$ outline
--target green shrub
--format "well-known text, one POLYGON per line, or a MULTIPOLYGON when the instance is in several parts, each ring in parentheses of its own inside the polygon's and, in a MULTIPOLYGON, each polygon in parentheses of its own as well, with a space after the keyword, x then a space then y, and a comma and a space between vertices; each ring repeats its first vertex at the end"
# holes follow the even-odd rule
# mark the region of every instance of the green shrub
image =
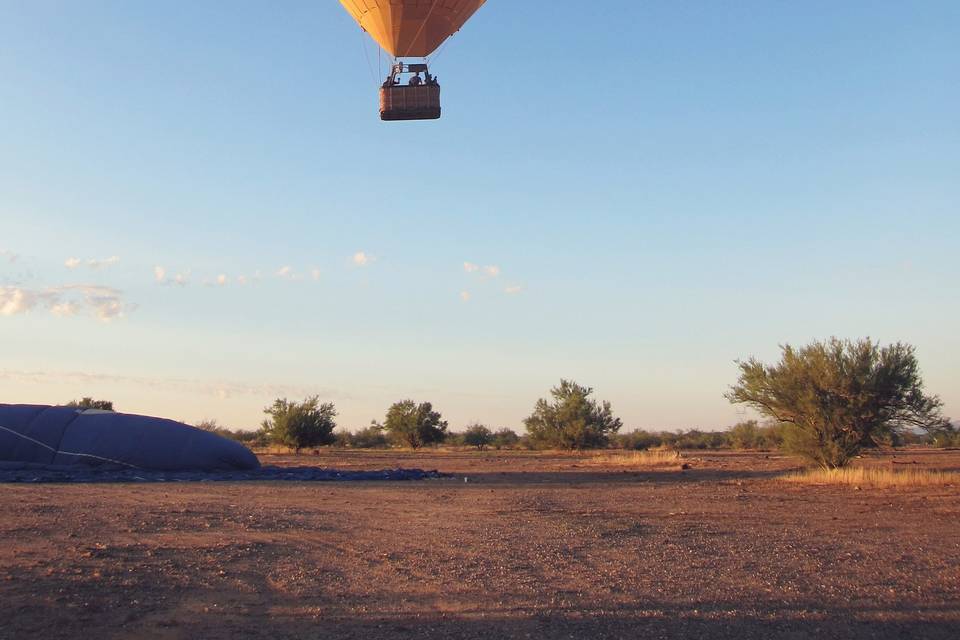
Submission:
POLYGON ((543 447, 556 447, 568 449, 581 449, 605 446, 610 437, 618 431, 622 425, 620 419, 613 416, 609 402, 600 403, 588 397, 593 393, 592 389, 567 380, 561 380, 560 385, 551 389, 552 401, 541 399, 536 403, 533 413, 523 421, 531 439, 537 445, 543 447))
POLYGON ((262 423, 263 431, 272 443, 293 448, 298 454, 301 448, 330 444, 334 442, 333 432, 336 426, 335 419, 337 412, 333 403, 320 403, 318 396, 306 398, 303 402, 295 402, 284 399, 278 399, 263 411, 270 417, 262 423))
POLYGON ((508 448, 516 447, 520 441, 520 436, 512 430, 508 428, 503 428, 496 431, 493 436, 492 446, 497 450, 508 448))
POLYGON ((473 446, 482 451, 486 447, 492 444, 494 440, 494 434, 485 426, 481 424, 473 424, 467 428, 463 435, 463 443, 468 446, 473 446))
POLYGON ((388 411, 383 427, 394 442, 416 449, 426 445, 443 442, 446 436, 448 423, 442 419, 441 414, 433 410, 431 402, 417 403, 411 400, 403 400, 392 405, 388 411))

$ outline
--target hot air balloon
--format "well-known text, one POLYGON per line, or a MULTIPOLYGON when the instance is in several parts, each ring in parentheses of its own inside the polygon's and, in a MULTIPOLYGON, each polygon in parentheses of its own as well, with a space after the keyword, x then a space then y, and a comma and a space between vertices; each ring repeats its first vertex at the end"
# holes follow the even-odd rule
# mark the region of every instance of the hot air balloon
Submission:
POLYGON ((128 469, 148 471, 226 471, 253 470, 261 467, 257 457, 241 444, 179 422, 153 417, 101 411, 83 411, 72 408, 41 405, 0 404, 0 470, 24 465, 34 468, 71 468, 128 469))
POLYGON ((394 60, 389 74, 380 89, 380 112, 382 121, 436 119, 441 116, 440 87, 436 77, 430 74, 426 61, 411 64, 403 62, 402 58, 412 57, 425 58, 435 51, 452 35, 458 31, 487 0, 340 0, 341 4, 356 21, 394 60), (405 84, 402 78, 405 74, 409 76, 405 84))

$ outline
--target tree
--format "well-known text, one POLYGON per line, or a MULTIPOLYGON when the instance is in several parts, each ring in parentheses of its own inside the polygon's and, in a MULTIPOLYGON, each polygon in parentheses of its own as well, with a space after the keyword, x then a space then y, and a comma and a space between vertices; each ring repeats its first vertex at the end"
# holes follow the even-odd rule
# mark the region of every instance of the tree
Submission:
POLYGON ((481 451, 487 446, 491 445, 494 440, 494 434, 484 425, 477 423, 468 427, 464 434, 464 444, 470 446, 474 446, 481 451))
POLYGON ((73 400, 67 403, 65 406, 82 410, 86 410, 90 409, 108 411, 114 411, 113 402, 106 400, 96 400, 90 397, 85 397, 80 400, 73 400))
POLYGON ((784 448, 828 469, 842 467, 863 448, 893 439, 900 431, 914 429, 937 430, 947 423, 940 414, 942 403, 938 397, 925 395, 913 346, 900 343, 881 347, 867 338, 855 342, 833 338, 825 342, 818 341, 800 348, 783 345, 780 363, 767 366, 754 358, 738 362, 741 377, 725 396, 733 403, 743 403, 785 425, 783 430, 784 448))
POLYGON ((301 448, 330 444, 334 441, 333 431, 336 426, 335 419, 337 412, 333 403, 320 403, 318 396, 312 396, 299 403, 278 398, 271 406, 264 408, 264 413, 271 417, 262 422, 262 429, 271 442, 294 448, 298 455, 301 448))
POLYGON ((553 402, 541 398, 536 404, 534 411, 524 422, 531 439, 540 446, 550 446, 571 449, 581 449, 601 446, 605 445, 610 435, 615 434, 622 426, 620 419, 613 416, 609 402, 600 403, 588 397, 593 393, 593 389, 579 385, 573 381, 561 380, 561 384, 551 390, 553 402))
POLYGON ((416 449, 422 446, 443 441, 446 435, 448 423, 442 420, 441 414, 433 410, 431 402, 417 403, 408 399, 393 404, 388 410, 383 427, 390 435, 394 441, 416 449))

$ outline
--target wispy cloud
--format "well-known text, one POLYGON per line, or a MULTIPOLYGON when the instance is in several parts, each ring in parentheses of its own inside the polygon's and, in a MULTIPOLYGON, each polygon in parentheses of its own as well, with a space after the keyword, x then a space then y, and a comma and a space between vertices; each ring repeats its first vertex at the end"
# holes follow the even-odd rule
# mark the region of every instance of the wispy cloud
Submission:
POLYGON ((357 266, 366 266, 371 263, 375 261, 375 257, 363 251, 359 251, 354 254, 352 258, 352 262, 357 266))
POLYGON ((313 268, 310 272, 311 278, 315 281, 317 281, 321 279, 322 275, 321 270, 318 268, 313 268))
POLYGON ((327 398, 351 398, 349 394, 337 389, 297 385, 282 385, 224 380, 203 380, 178 378, 131 376, 73 371, 39 371, 0 369, 0 379, 29 384, 41 385, 45 384, 108 385, 136 385, 156 389, 160 388, 190 394, 205 395, 224 399, 234 397, 258 397, 266 399, 280 397, 305 397, 317 395, 327 398))
POLYGON ((464 302, 468 302, 470 301, 472 296, 471 296, 470 292, 466 291, 461 291, 459 295, 460 299, 464 302))
POLYGON ((105 259, 93 259, 87 260, 87 266, 93 269, 98 269, 112 266, 120 262, 120 258, 115 255, 105 259))
MULTIPOLYGON (((89 259, 85 261, 86 266, 92 269, 97 269, 109 267, 115 265, 120 262, 120 258, 115 255, 108 258, 102 259, 89 259)), ((64 266, 69 269, 75 269, 84 264, 84 261, 76 257, 69 257, 64 261, 64 266)))
POLYGON ((45 288, 41 290, 33 290, 9 286, 0 288, 0 316, 11 316, 27 313, 38 307, 44 307, 53 314, 62 317, 67 317, 77 315, 84 311, 88 311, 102 321, 108 321, 122 317, 135 309, 136 305, 125 302, 121 291, 113 288, 98 285, 79 284, 45 288))
POLYGON ((482 266, 476 263, 465 261, 463 264, 464 271, 468 273, 478 273, 478 272, 487 277, 498 277, 501 273, 501 268, 497 265, 488 265, 482 266))
POLYGON ((66 301, 53 304, 50 308, 50 312, 54 315, 62 317, 67 317, 76 315, 80 311, 80 307, 76 302, 66 301))
POLYGON ((0 259, 7 262, 11 264, 16 263, 20 256, 12 251, 3 248, 0 252, 0 259))
POLYGON ((507 286, 504 290, 505 293, 509 295, 515 295, 520 293, 525 289, 520 285, 510 285, 512 286, 507 286))
POLYGON ((276 276, 283 279, 294 279, 295 275, 292 266, 286 265, 279 268, 276 272, 276 276))
POLYGON ((171 278, 166 268, 161 265, 156 265, 153 269, 154 278, 156 283, 163 285, 170 285, 185 286, 188 284, 190 271, 174 274, 171 278))

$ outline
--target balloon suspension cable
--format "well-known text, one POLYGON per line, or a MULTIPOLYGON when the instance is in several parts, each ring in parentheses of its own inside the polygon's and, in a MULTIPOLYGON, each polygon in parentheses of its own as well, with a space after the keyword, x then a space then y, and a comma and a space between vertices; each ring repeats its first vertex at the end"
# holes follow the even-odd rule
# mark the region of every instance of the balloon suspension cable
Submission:
POLYGON ((361 29, 360 33, 361 37, 360 41, 364 56, 370 73, 373 79, 374 84, 379 84, 379 73, 375 77, 367 48, 365 32, 361 29))
POLYGON ((436 61, 445 50, 447 46, 452 38, 452 36, 445 40, 439 49, 431 56, 425 56, 425 60, 427 64, 432 64, 436 62, 436 61))

